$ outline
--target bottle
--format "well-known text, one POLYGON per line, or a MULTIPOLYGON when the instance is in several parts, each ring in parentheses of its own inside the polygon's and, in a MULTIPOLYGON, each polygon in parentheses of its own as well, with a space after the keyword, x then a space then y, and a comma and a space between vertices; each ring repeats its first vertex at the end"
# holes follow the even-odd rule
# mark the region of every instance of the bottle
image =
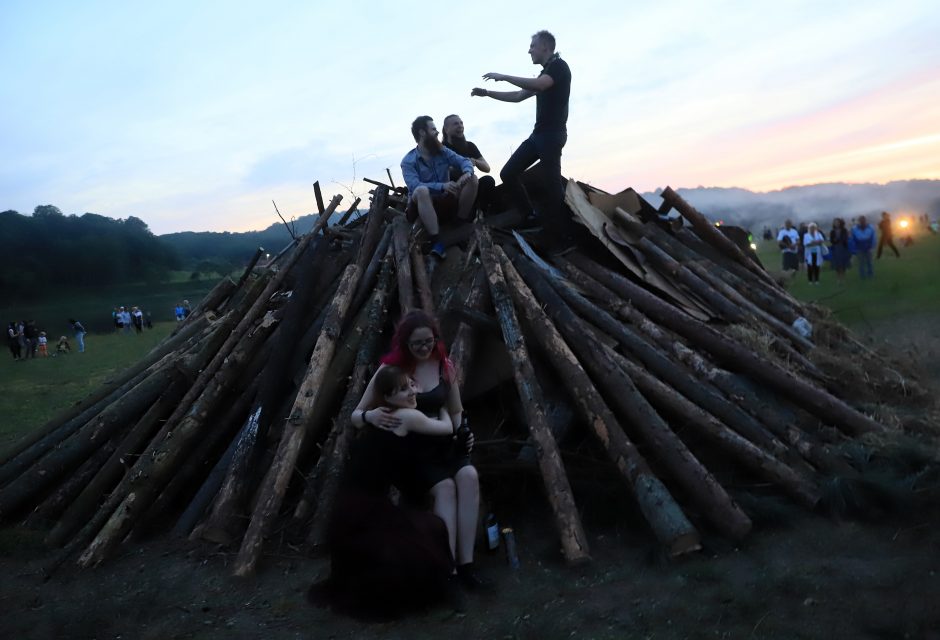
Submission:
POLYGON ((488 548, 491 551, 495 551, 499 546, 499 540, 500 534, 499 527, 494 514, 490 513, 485 520, 485 526, 488 548))
POLYGON ((471 452, 469 445, 470 428, 466 416, 464 416, 460 426, 456 431, 455 435, 456 443, 456 450, 458 454, 469 456, 471 452))
POLYGON ((512 528, 507 527, 502 529, 502 533, 505 545, 507 561, 511 569, 516 570, 520 569, 520 562, 517 554, 514 533, 512 528))

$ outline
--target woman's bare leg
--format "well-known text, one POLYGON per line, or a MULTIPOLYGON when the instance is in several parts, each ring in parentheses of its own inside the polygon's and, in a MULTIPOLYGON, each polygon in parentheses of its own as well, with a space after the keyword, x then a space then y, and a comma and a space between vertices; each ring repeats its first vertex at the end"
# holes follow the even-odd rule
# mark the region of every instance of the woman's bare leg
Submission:
POLYGON ((474 548, 479 512, 479 480, 477 470, 472 466, 467 465, 461 468, 455 476, 456 490, 456 535, 457 552, 455 557, 458 565, 473 562, 474 554, 474 548))
POLYGON ((437 483, 429 490, 433 500, 433 512, 444 521, 448 534, 450 548, 452 555, 456 560, 457 520, 457 495, 455 483, 453 479, 448 478, 437 483))

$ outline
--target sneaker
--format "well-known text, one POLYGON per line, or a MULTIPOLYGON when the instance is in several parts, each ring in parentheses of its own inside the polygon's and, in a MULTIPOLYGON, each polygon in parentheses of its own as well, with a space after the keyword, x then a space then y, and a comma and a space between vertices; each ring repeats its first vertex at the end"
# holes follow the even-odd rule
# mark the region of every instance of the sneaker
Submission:
POLYGON ((443 261, 446 256, 446 252, 444 246, 441 242, 437 242, 430 248, 429 255, 443 261))
POLYGON ((494 587, 493 583, 476 572, 473 563, 472 563, 457 566, 457 576, 461 585, 469 591, 476 591, 485 592, 492 591, 494 587))

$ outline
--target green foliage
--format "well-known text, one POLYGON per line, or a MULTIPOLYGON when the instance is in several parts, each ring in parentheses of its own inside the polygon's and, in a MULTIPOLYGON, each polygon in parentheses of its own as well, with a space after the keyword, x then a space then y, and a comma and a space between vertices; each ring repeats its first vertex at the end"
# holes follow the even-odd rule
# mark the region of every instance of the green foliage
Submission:
MULTIPOLYGON (((99 386, 139 360, 176 327, 175 322, 162 322, 140 334, 90 334, 85 337, 86 349, 85 353, 76 353, 74 340, 69 332, 73 350, 70 354, 14 361, 7 351, 0 360, 0 386, 4 391, 0 396, 0 447, 4 447, 21 437, 31 429, 40 427, 59 412, 89 394, 99 386)), ((50 337, 50 352, 54 352, 55 339, 50 337)))
POLYGON ((28 300, 40 298, 49 287, 60 288, 159 281, 170 270, 178 266, 180 260, 174 249, 151 233, 145 222, 132 216, 122 221, 90 213, 65 216, 55 205, 36 206, 32 216, 25 216, 13 211, 0 212, 0 292, 4 299, 28 300))

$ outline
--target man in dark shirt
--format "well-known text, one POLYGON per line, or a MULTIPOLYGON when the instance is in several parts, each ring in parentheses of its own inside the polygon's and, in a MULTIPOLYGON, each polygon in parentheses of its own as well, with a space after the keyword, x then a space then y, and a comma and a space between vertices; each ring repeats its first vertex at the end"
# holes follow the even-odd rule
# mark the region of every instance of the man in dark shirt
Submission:
POLYGON ((879 229, 879 238, 876 255, 877 259, 881 258, 884 247, 887 246, 895 252, 896 258, 901 256, 893 241, 893 233, 891 215, 886 211, 882 213, 882 218, 878 225, 879 229))
POLYGON ((487 97, 506 102, 521 102, 536 95, 537 102, 535 126, 532 135, 517 148, 501 171, 500 176, 517 208, 528 216, 536 215, 521 180, 521 176, 537 159, 540 163, 546 188, 549 192, 549 205, 542 222, 551 239, 556 242, 565 240, 570 234, 571 223, 566 224, 561 212, 564 196, 564 188, 560 166, 561 152, 567 140, 567 124, 571 74, 568 64, 555 52, 555 37, 544 29, 532 36, 529 52, 533 64, 539 64, 544 68, 537 78, 515 77, 493 72, 484 74, 484 80, 503 81, 519 87, 519 91, 499 92, 474 87, 470 95, 487 97))
MULTIPOLYGON (((464 125, 459 115, 453 114, 446 117, 443 124, 443 144, 458 154, 470 160, 474 167, 483 173, 490 174, 490 166, 474 143, 466 139, 464 125)), ((477 198, 473 208, 487 213, 493 204, 495 193, 495 179, 491 176, 487 175, 479 178, 477 189, 477 198)), ((451 180, 459 179, 459 172, 451 168, 451 180)))

